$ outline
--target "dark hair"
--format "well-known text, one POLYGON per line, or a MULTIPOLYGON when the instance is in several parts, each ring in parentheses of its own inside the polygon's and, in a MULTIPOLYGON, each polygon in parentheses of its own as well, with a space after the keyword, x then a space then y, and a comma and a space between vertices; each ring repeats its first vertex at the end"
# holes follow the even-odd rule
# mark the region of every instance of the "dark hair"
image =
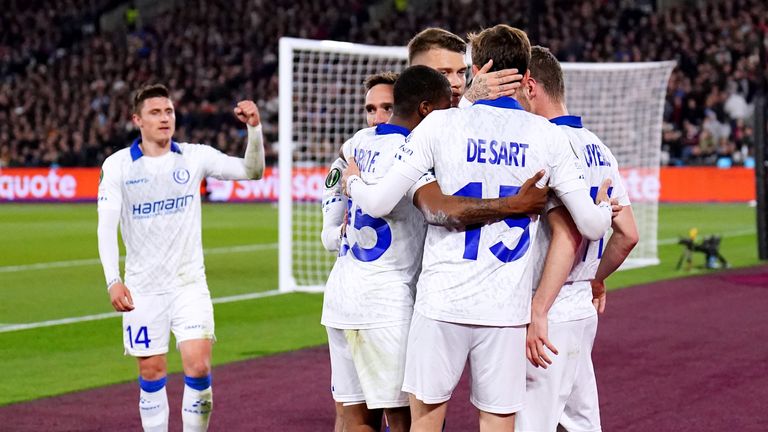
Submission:
POLYGON ((460 37, 446 30, 439 28, 427 28, 412 38, 408 44, 408 60, 410 64, 416 55, 434 49, 443 49, 462 54, 466 54, 466 42, 460 37))
POLYGON ((151 84, 141 87, 135 94, 133 100, 133 113, 139 115, 143 106, 143 102, 148 99, 156 97, 162 97, 169 98, 169 91, 163 84, 151 84))
POLYGON ((435 104, 441 100, 446 99, 450 101, 452 95, 450 84, 447 79, 439 72, 427 66, 420 65, 409 67, 402 72, 399 77, 394 86, 394 110, 398 115, 405 116, 411 115, 418 110, 420 103, 425 101, 435 104))
POLYGON ((493 59, 492 71, 514 68, 518 69, 520 74, 525 74, 529 65, 531 54, 530 42, 525 32, 507 25, 500 24, 476 34, 469 34, 472 51, 472 60, 474 65, 481 67, 490 60, 493 59))
POLYGON ((366 92, 370 90, 377 85, 383 84, 390 85, 394 85, 399 75, 396 72, 387 71, 367 76, 364 82, 364 85, 366 92))
POLYGON ((529 68, 532 76, 538 83, 542 85, 544 90, 554 102, 560 102, 564 101, 565 95, 565 90, 563 72, 559 62, 549 49, 541 46, 535 46, 531 48, 531 58, 529 68))

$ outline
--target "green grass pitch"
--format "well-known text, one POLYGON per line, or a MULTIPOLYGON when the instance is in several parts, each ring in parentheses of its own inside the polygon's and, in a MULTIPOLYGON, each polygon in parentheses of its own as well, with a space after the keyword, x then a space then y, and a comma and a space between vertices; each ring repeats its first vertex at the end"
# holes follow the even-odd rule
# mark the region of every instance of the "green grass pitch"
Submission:
MULTIPOLYGON (((94 205, 18 205, 0 204, 0 238, 3 244, 0 259, 0 325, 35 322, 111 312, 97 253, 96 240, 96 213, 94 205), (78 261, 63 267, 28 268, 30 264, 59 262, 78 261), (23 270, 13 270, 11 266, 28 266, 23 270)), ((0 333, 0 363, 4 368, 4 378, 0 384, 0 405, 132 380, 136 377, 135 360, 122 356, 121 329, 118 317, 50 327, 0 333)), ((269 204, 203 205, 204 241, 208 282, 214 298, 277 289, 277 209, 269 204)), ((215 308, 217 342, 214 352, 214 365, 322 344, 326 334, 318 322, 323 298, 317 294, 288 294, 257 299, 219 304, 215 308)), ((688 275, 674 269, 682 249, 675 243, 677 238, 696 226, 701 234, 723 234, 722 252, 734 266, 756 265, 755 209, 744 205, 697 205, 661 205, 659 219, 659 266, 619 272, 607 281, 610 289, 688 275)), ((169 372, 180 372, 180 359, 173 350, 169 357, 169 372)), ((701 265, 703 258, 697 255, 697 264, 701 265)))

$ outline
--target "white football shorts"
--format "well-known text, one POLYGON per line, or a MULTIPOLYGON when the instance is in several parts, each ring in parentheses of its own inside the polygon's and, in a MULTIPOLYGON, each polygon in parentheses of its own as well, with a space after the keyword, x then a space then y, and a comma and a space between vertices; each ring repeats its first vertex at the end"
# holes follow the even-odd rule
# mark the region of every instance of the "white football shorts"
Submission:
POLYGON ((332 373, 332 393, 335 401, 348 405, 365 402, 369 409, 408 407, 408 395, 401 390, 405 364, 405 353, 409 328, 409 324, 405 323, 392 326, 369 329, 338 329, 327 327, 332 373))
POLYGON ((480 410, 496 414, 508 414, 517 412, 522 408, 525 396, 525 348, 526 326, 504 327, 495 327, 450 323, 431 319, 414 312, 408 339, 406 366, 403 390, 414 395, 419 400, 428 404, 436 404, 448 401, 460 379, 467 360, 470 364, 471 390, 470 401, 480 410))
POLYGON ((145 357, 167 353, 171 330, 175 337, 177 346, 183 341, 195 339, 215 339, 213 307, 207 286, 204 282, 181 286, 172 292, 155 294, 132 294, 135 309, 123 314, 123 341, 126 355, 137 357, 145 357))
POLYGON ((516 415, 516 432, 554 431, 559 423, 570 432, 600 432, 601 428, 596 380, 591 355, 597 328, 598 319, 595 315, 588 318, 557 323, 549 323, 548 327, 549 339, 559 351, 558 355, 549 354, 553 362, 547 369, 533 367, 529 362, 527 366, 527 396, 525 408, 516 415))

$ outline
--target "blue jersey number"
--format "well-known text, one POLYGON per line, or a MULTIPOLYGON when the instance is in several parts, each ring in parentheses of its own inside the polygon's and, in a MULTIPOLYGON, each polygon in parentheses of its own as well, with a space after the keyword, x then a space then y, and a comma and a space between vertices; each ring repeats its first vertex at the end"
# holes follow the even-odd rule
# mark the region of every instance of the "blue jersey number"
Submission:
POLYGON ((392 240, 392 235, 390 227, 384 219, 380 218, 375 218, 362 212, 358 207, 355 212, 354 225, 352 225, 351 200, 349 200, 347 214, 347 230, 352 226, 358 230, 368 227, 374 229, 377 235, 376 243, 370 248, 364 248, 356 243, 350 247, 347 241, 346 232, 342 239, 342 243, 339 250, 339 256, 344 256, 351 250, 354 257, 358 260, 364 262, 369 262, 377 260, 387 251, 391 244, 392 240))
MULTIPOLYGON (((604 238, 599 239, 597 259, 601 259, 602 257, 604 246, 604 238)), ((592 197, 593 201, 596 200, 597 194, 600 188, 596 187, 590 187, 590 196, 592 197)), ((582 261, 585 262, 587 257, 588 252, 591 241, 585 249, 584 255, 582 261)), ((613 187, 609 187, 607 191, 608 197, 611 197, 613 189, 613 187)))
MULTIPOLYGON (((511 228, 516 227, 523 229, 523 233, 520 238, 517 245, 512 249, 507 248, 502 242, 498 242, 490 247, 489 249, 500 261, 505 263, 514 261, 522 257, 527 251, 530 246, 530 232, 529 230, 530 218, 526 217, 520 218, 508 218, 504 219, 505 223, 511 228)), ((465 246, 463 256, 464 259, 473 260, 477 260, 479 247, 479 243, 481 232, 481 226, 467 227, 465 234, 465 246)), ((467 184, 453 195, 474 198, 482 198, 482 182, 473 182, 467 184)), ((501 185, 499 192, 499 197, 503 197, 516 195, 521 187, 515 186, 507 186, 501 185)))
POLYGON ((143 326, 139 328, 139 330, 136 335, 135 339, 133 338, 131 326, 128 326, 126 329, 131 348, 134 348, 134 344, 144 344, 145 348, 149 348, 149 345, 151 341, 148 336, 148 331, 147 326, 143 326))

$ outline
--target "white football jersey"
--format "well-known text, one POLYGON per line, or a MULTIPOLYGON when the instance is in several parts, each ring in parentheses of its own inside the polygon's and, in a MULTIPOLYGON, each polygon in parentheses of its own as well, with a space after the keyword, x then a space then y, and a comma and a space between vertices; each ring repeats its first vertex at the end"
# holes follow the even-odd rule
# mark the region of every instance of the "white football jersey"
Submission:
MULTIPOLYGON (((422 172, 432 168, 443 193, 478 198, 493 198, 516 194, 522 184, 540 170, 546 170, 549 186, 559 195, 586 188, 580 164, 564 133, 545 119, 524 111, 515 99, 505 97, 492 101, 479 101, 469 108, 434 111, 415 129, 397 156, 402 162, 422 172)), ((464 231, 451 231, 443 227, 429 226, 424 248, 423 264, 417 287, 416 311, 434 320, 489 326, 514 326, 529 323, 532 283, 530 259, 538 223, 528 217, 507 219, 490 225, 469 227, 464 231)))
POLYGON ((201 208, 200 185, 202 179, 208 176, 221 178, 219 166, 230 157, 209 146, 205 145, 171 142, 171 151, 159 157, 144 156, 137 139, 132 145, 113 154, 104 161, 98 193, 98 209, 121 210, 120 229, 126 249, 125 272, 124 282, 132 292, 145 294, 168 292, 191 282, 205 282, 204 263, 201 236, 201 208))
MULTIPOLYGON (((581 118, 577 116, 562 116, 550 120, 554 124, 558 125, 569 138, 580 159, 591 196, 595 198, 602 182, 609 177, 613 182, 608 191, 611 198, 618 198, 620 204, 626 206, 631 204, 629 198, 620 176, 616 159, 608 148, 595 134, 582 126, 581 118)), ((562 322, 586 318, 595 314, 595 309, 591 302, 592 298, 591 286, 588 282, 594 278, 605 246, 606 238, 596 241, 582 240, 566 283, 562 288, 548 314, 549 321, 562 322)), ((541 254, 536 261, 536 280, 540 277, 551 238, 551 231, 545 220, 536 238, 538 245, 537 249, 541 254)))
MULTIPOLYGON (((353 201, 349 199, 348 222, 345 236, 342 240, 338 256, 325 287, 322 324, 329 327, 345 329, 356 329, 382 327, 410 321, 413 310, 415 281, 419 273, 427 221, 411 201, 415 190, 435 179, 427 173, 416 183, 387 216, 380 218, 374 218, 364 213, 353 201)), ((392 167, 397 149, 404 144, 409 130, 395 125, 381 124, 375 127, 361 130, 342 146, 345 158, 354 157, 360 169, 362 179, 369 184, 376 184, 392 167)))

